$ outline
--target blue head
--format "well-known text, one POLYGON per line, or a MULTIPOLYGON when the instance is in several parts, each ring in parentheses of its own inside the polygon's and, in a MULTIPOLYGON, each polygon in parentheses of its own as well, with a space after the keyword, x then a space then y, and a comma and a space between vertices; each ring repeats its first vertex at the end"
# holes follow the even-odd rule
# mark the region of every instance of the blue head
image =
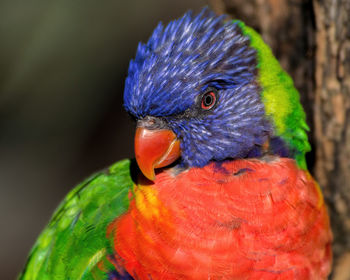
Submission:
POLYGON ((249 38, 243 35, 239 26, 231 22, 225 22, 223 16, 218 16, 204 8, 201 13, 196 16, 189 12, 179 19, 169 23, 165 28, 160 23, 154 31, 147 44, 139 44, 135 59, 130 62, 128 76, 126 80, 124 96, 124 105, 127 111, 139 120, 151 117, 158 120, 159 125, 172 130, 181 142, 181 164, 188 166, 205 166, 210 160, 219 161, 229 158, 239 158, 253 156, 258 152, 271 133, 271 128, 265 117, 264 105, 261 101, 260 94, 261 90, 257 81, 256 51, 249 46, 249 38))

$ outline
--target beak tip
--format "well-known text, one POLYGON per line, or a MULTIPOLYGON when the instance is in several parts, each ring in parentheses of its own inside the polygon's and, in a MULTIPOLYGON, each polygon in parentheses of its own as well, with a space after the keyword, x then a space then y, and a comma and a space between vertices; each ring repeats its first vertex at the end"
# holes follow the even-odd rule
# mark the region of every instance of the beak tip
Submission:
POLYGON ((155 176, 152 178, 146 177, 147 179, 153 182, 155 181, 155 176))
POLYGON ((147 179, 151 181, 155 181, 155 176, 156 178, 155 173, 153 169, 152 172, 148 172, 148 173, 142 171, 142 173, 147 179))
POLYGON ((143 158, 141 158, 136 155, 136 161, 140 170, 144 177, 148 179, 149 180, 154 181, 155 179, 155 174, 154 167, 153 167, 151 162, 146 162, 141 159, 143 158))

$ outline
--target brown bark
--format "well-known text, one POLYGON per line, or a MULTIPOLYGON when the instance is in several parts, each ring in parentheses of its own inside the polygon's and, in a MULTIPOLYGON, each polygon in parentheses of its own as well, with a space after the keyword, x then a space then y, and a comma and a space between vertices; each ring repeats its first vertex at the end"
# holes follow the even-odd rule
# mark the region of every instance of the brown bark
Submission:
POLYGON ((230 0, 211 0, 210 4, 217 13, 225 13, 242 20, 260 32, 264 39, 270 46, 282 65, 293 78, 296 86, 301 94, 301 99, 307 114, 308 123, 311 127, 310 140, 314 151, 308 156, 309 167, 324 191, 325 199, 329 207, 334 238, 333 248, 336 267, 334 273, 334 279, 350 279, 350 110, 350 0, 248 0, 244 1, 230 0))
POLYGON ((314 1, 314 6, 316 18, 316 41, 317 47, 315 59, 315 117, 316 161, 315 175, 320 185, 324 187, 325 195, 331 209, 333 229, 335 236, 334 250, 337 255, 350 247, 350 24, 349 20, 350 12, 350 1, 314 1))

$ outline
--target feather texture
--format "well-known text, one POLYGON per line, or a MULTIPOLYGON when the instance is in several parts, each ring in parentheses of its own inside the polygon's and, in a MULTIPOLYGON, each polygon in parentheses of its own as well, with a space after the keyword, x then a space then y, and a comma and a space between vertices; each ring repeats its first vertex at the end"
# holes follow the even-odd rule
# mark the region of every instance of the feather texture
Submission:
POLYGON ((310 148, 306 133, 305 113, 299 102, 299 94, 289 76, 281 67, 269 48, 263 41, 260 35, 240 21, 225 21, 225 16, 217 16, 207 8, 197 15, 188 12, 181 18, 171 22, 165 27, 160 23, 146 44, 139 44, 135 58, 130 63, 124 94, 124 105, 127 111, 139 120, 149 116, 162 118, 181 140, 182 151, 181 164, 188 167, 195 166, 199 167, 204 166, 212 160, 219 161, 229 158, 240 158, 255 157, 262 154, 262 145, 267 142, 271 142, 270 152, 277 155, 295 158, 300 168, 306 169, 305 154, 310 148), (203 113, 200 109, 200 98, 209 86, 218 89, 218 105, 209 112, 203 113))
POLYGON ((114 235, 114 246, 120 263, 136 279, 326 279, 331 267, 331 243, 332 237, 327 213, 322 195, 317 184, 308 172, 298 169, 294 160, 271 158, 266 161, 256 160, 239 160, 226 162, 219 166, 213 163, 203 168, 193 168, 174 177, 170 171, 158 174, 154 185, 141 178, 134 190, 134 195, 127 213, 115 221, 109 229, 114 235))
POLYGON ((112 264, 107 260, 108 256, 113 254, 111 243, 106 237, 107 226, 118 216, 127 210, 129 204, 128 193, 133 185, 130 175, 130 160, 124 160, 113 165, 104 173, 97 173, 83 182, 71 191, 55 212, 51 220, 38 239, 31 252, 25 268, 19 279, 26 280, 56 280, 79 279, 107 279, 107 274, 114 270, 112 264), (106 266, 102 270, 97 266, 102 263, 106 266))

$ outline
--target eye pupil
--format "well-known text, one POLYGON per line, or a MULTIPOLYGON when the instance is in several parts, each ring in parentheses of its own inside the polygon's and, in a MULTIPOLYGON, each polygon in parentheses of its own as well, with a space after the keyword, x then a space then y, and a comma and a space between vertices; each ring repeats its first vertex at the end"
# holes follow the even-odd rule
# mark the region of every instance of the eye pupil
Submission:
POLYGON ((213 100, 212 96, 211 95, 207 95, 205 98, 204 103, 206 106, 210 106, 212 104, 213 100))
POLYGON ((202 109, 207 110, 211 109, 215 104, 216 100, 216 94, 212 91, 205 93, 202 98, 202 102, 201 105, 202 109))

